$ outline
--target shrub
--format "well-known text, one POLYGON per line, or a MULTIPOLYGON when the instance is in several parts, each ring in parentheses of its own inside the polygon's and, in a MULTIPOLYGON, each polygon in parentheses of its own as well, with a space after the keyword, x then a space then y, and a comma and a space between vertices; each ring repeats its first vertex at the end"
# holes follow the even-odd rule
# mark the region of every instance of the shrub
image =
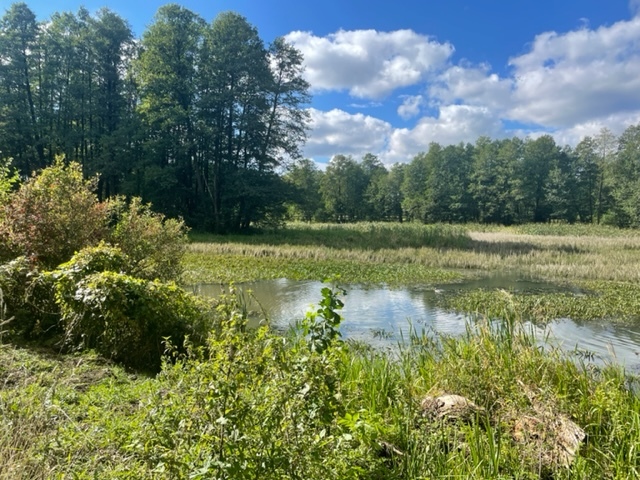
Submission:
POLYGON ((0 288, 3 293, 7 316, 14 318, 9 326, 9 333, 29 339, 50 337, 59 332, 58 327, 59 311, 54 299, 54 284, 52 278, 38 271, 26 257, 18 257, 12 261, 0 266, 0 288))
POLYGON ((107 229, 105 206, 99 203, 94 193, 96 179, 84 180, 80 165, 74 162, 66 166, 59 157, 53 166, 45 169, 22 185, 19 191, 13 194, 4 208, 4 215, 0 219, 8 249, 15 254, 33 258, 40 265, 51 268, 69 259, 75 252, 86 246, 95 244, 101 239, 106 237, 107 229))
POLYGON ((92 273, 74 282, 76 272, 69 270, 61 273, 57 283, 56 297, 61 310, 66 346, 72 349, 95 348, 100 354, 134 368, 158 370, 165 347, 165 339, 170 338, 174 344, 181 345, 187 335, 200 344, 209 323, 207 305, 175 284, 150 281, 111 271, 92 273))
POLYGON ((0 159, 0 261, 12 258, 12 247, 9 238, 8 231, 4 217, 6 216, 7 206, 9 202, 14 185, 18 183, 19 179, 17 173, 11 171, 10 166, 10 160, 0 159))
MULTIPOLYGON (((153 405, 139 430, 135 443, 150 467, 155 469, 158 478, 384 478, 368 476, 357 462, 365 463, 365 450, 355 450, 352 438, 338 422, 345 414, 343 398, 340 394, 339 364, 341 359, 340 342, 329 341, 322 353, 308 342, 301 331, 297 336, 283 337, 264 326, 255 331, 247 331, 242 305, 232 296, 222 298, 217 309, 221 327, 209 336, 206 353, 195 351, 189 356, 165 367, 157 380, 162 386, 149 403, 153 405)), ((365 468, 376 468, 369 456, 365 468)), ((335 298, 335 294, 322 292, 324 299, 335 298)))
POLYGON ((166 219, 164 215, 152 212, 150 204, 143 204, 140 198, 134 198, 127 204, 121 196, 109 201, 109 210, 113 226, 108 240, 118 246, 128 257, 131 263, 131 275, 151 280, 156 278, 165 281, 178 279, 182 271, 181 261, 185 251, 187 242, 186 228, 182 220, 166 219))

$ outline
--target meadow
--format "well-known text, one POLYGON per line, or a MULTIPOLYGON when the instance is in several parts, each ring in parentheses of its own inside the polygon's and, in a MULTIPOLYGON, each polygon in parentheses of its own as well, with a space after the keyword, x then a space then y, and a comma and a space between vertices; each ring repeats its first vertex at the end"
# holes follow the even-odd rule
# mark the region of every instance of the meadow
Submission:
MULTIPOLYGON (((167 345, 162 367, 156 375, 130 369, 89 351, 60 353, 46 346, 0 342, 0 479, 126 478, 411 479, 452 478, 538 479, 637 478, 640 474, 640 379, 615 364, 598 365, 537 341, 525 320, 547 321, 569 313, 577 318, 610 318, 628 322, 637 321, 640 241, 634 232, 603 227, 577 228, 561 225, 504 227, 397 224, 322 225, 290 224, 283 230, 247 236, 192 235, 184 261, 183 283, 223 283, 275 278, 321 279, 339 274, 343 283, 383 284, 393 288, 417 284, 438 285, 507 270, 563 284, 579 285, 587 294, 556 293, 509 295, 490 290, 471 291, 442 299, 450 308, 476 313, 461 337, 412 331, 398 348, 387 351, 339 338, 343 297, 340 290, 329 286, 318 293, 318 307, 285 333, 271 331, 266 323, 256 330, 248 329, 245 307, 232 292, 213 301, 215 324, 204 344, 167 345), (473 408, 444 415, 424 407, 451 394, 462 396, 473 408), (574 424, 575 445, 568 441, 561 428, 574 424)), ((0 332, 10 324, 0 305, 0 332)))

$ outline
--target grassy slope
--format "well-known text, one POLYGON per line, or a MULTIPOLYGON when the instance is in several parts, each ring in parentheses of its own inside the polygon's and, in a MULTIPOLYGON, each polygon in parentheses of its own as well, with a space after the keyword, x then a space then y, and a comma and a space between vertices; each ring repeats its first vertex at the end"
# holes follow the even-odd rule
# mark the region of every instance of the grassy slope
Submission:
POLYGON ((91 355, 60 357, 0 345, 0 479, 91 478, 308 478, 418 479, 423 478, 535 478, 552 472, 555 478, 636 478, 640 470, 640 398, 629 391, 629 381, 617 367, 595 370, 570 361, 557 351, 540 351, 528 335, 510 330, 491 331, 482 327, 464 339, 413 337, 413 342, 394 358, 356 345, 337 348, 323 355, 312 354, 294 340, 274 343, 269 335, 222 340, 211 359, 193 359, 168 368, 155 379, 130 374, 91 355), (466 396, 484 409, 471 423, 430 422, 420 414, 419 405, 423 396, 454 393, 466 396), (571 470, 544 460, 556 441, 552 429, 560 415, 574 420, 588 435, 571 470), (528 444, 515 441, 519 418, 536 419, 537 434, 528 444), (386 459, 380 457, 380 442, 394 445, 397 453, 386 459), (227 357, 227 341, 236 344, 233 357, 227 357))

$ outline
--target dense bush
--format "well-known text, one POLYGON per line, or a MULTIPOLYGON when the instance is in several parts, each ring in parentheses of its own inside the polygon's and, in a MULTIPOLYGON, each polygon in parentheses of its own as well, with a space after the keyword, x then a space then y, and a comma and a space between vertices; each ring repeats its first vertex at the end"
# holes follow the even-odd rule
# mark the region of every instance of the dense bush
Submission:
POLYGON ((8 316, 14 318, 8 326, 9 334, 29 339, 49 337, 59 332, 58 326, 59 310, 54 299, 54 284, 52 278, 38 271, 24 255, 0 266, 0 289, 3 293, 3 299, 8 316))
MULTIPOLYGON (((91 273, 91 262, 79 265, 72 261, 54 274, 56 278, 56 301, 60 308, 62 327, 64 331, 64 345, 71 349, 93 348, 106 357, 135 368, 158 370, 165 347, 165 340, 169 338, 180 347, 187 335, 197 344, 202 343, 210 323, 208 305, 174 284, 137 278, 123 273, 107 270, 91 273)), ((108 250, 95 250, 94 266, 105 260, 114 260, 117 264, 122 259, 114 249, 112 258, 107 258, 108 250)), ((87 257, 87 253, 80 253, 80 262, 87 257)))
POLYGON ((132 275, 148 279, 173 280, 177 279, 182 271, 181 261, 185 251, 187 240, 185 233, 186 229, 182 220, 166 219, 164 215, 153 212, 149 204, 143 204, 139 198, 134 198, 127 204, 121 196, 109 201, 109 213, 112 226, 108 238, 111 243, 120 247, 122 251, 128 255, 132 275))
POLYGON ((45 169, 25 182, 18 191, 13 194, 5 204, 0 227, 10 250, 15 256, 20 255, 31 257, 42 266, 52 268, 67 260, 77 251, 86 246, 93 245, 107 236, 107 229, 105 205, 100 203, 93 191, 95 187, 95 180, 84 180, 80 165, 76 163, 65 165, 59 158, 54 165, 45 169))
POLYGON ((21 255, 29 258, 34 264, 46 269, 54 268, 70 259, 73 254, 85 247, 93 246, 104 240, 118 246, 128 257, 128 271, 135 276, 147 279, 176 280, 181 272, 181 261, 186 245, 186 229, 182 220, 166 219, 163 215, 152 212, 150 205, 142 204, 140 198, 134 198, 128 203, 120 197, 101 203, 94 192, 97 179, 83 180, 81 165, 75 163, 65 164, 59 158, 54 165, 45 169, 25 182, 18 191, 11 193, 10 188, 15 182, 15 177, 9 178, 7 166, 0 169, 0 259, 9 260, 21 255))
POLYGON ((210 306, 203 300, 199 300, 175 284, 137 278, 130 275, 137 267, 119 248, 102 244, 79 251, 72 259, 53 271, 41 272, 24 256, 0 266, 0 285, 8 315, 13 317, 8 333, 28 339, 51 339, 67 350, 93 348, 106 357, 136 368, 158 370, 164 350, 164 341, 169 338, 174 345, 182 346, 187 335, 195 345, 202 344, 211 325, 210 306))
POLYGON ((10 258, 11 254, 10 242, 7 233, 3 228, 4 223, 3 219, 5 215, 6 208, 5 207, 11 197, 12 188, 19 180, 17 173, 11 171, 10 166, 10 160, 0 159, 0 260, 10 258))
MULTIPOLYGON (((337 478, 346 479, 365 478, 364 473, 373 471, 380 465, 370 454, 370 446, 354 438, 349 429, 339 424, 345 413, 345 403, 340 395, 339 365, 342 360, 342 344, 330 333, 321 352, 302 335, 284 337, 272 332, 266 325, 256 331, 246 331, 242 307, 231 295, 221 300, 217 310, 222 326, 208 338, 206 354, 196 350, 173 365, 166 365, 158 379, 163 386, 150 401, 153 406, 142 424, 135 442, 148 464, 154 468, 158 478, 337 478)), ((320 325, 322 315, 337 307, 333 293, 324 294, 327 310, 320 309, 314 321, 320 325)), ((323 335, 315 332, 315 340, 323 335)))

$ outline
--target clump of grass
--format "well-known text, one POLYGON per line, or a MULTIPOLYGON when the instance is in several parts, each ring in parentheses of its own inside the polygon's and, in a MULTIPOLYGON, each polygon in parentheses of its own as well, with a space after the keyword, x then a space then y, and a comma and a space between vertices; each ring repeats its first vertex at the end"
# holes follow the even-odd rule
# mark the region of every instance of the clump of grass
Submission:
POLYGON ((582 224, 552 223, 540 223, 536 224, 527 224, 509 227, 512 232, 521 234, 549 236, 578 236, 582 237, 586 236, 609 237, 633 237, 637 235, 637 232, 631 229, 624 229, 608 225, 582 224))
POLYGON ((510 305, 521 317, 544 322, 560 318, 570 318, 574 320, 586 320, 603 319, 620 322, 636 320, 640 317, 640 285, 626 282, 583 282, 579 285, 584 289, 584 293, 548 293, 530 294, 508 293, 501 290, 478 290, 463 292, 444 298, 443 304, 459 312, 478 313, 491 318, 499 318, 506 305, 510 305))
POLYGON ((262 232, 249 236, 232 235, 224 236, 192 233, 190 238, 196 242, 234 243, 272 245, 289 245, 313 247, 320 246, 336 249, 374 250, 406 248, 466 248, 471 244, 466 227, 444 224, 395 223, 368 222, 351 224, 297 223, 289 223, 284 229, 262 232))
POLYGON ((136 415, 141 412, 139 402, 149 384, 149 380, 125 373, 122 369, 91 353, 80 355, 58 355, 46 350, 35 350, 0 345, 0 431, 0 479, 40 479, 73 477, 77 478, 100 477, 102 472, 129 471, 135 475, 137 462, 127 454, 125 447, 139 419, 136 415))
POLYGON ((370 261, 344 260, 333 258, 329 255, 322 259, 289 257, 285 257, 262 250, 253 255, 229 254, 203 254, 191 252, 186 255, 183 282, 188 284, 203 283, 216 283, 227 284, 231 282, 239 283, 257 280, 285 278, 296 280, 316 279, 321 280, 339 275, 344 283, 356 283, 397 285, 414 283, 427 284, 436 284, 452 282, 463 278, 460 273, 441 269, 431 268, 415 263, 391 263, 370 261))
MULTIPOLYGON (((352 272, 348 281, 358 283, 379 282, 368 277, 383 277, 387 270, 402 270, 408 265, 408 274, 390 275, 389 282, 382 279, 380 283, 414 284, 431 283, 427 270, 455 270, 459 279, 461 271, 472 273, 510 270, 543 279, 575 282, 581 280, 631 282, 640 282, 640 237, 628 236, 549 236, 516 234, 504 227, 494 227, 492 231, 475 231, 475 226, 470 226, 468 235, 459 242, 445 242, 445 246, 430 246, 411 240, 412 229, 418 232, 426 227, 418 225, 384 225, 388 230, 374 241, 368 243, 363 233, 366 225, 301 226, 299 231, 297 223, 291 229, 254 236, 194 236, 185 261, 185 282, 218 282, 232 279, 237 281, 252 280, 281 276, 321 280, 326 270, 334 271, 341 262, 352 272), (363 231, 352 237, 365 240, 352 241, 347 248, 345 238, 358 231, 356 226, 363 231), (229 271, 237 272, 241 277, 232 278, 232 274, 225 275, 225 263, 233 264, 229 271), (393 234, 410 239, 403 243, 393 242, 393 234), (363 264, 360 270, 350 265, 363 264), (222 257, 237 257, 228 261, 222 257), (302 238, 293 241, 297 234, 302 238)), ((439 272, 435 272, 434 281, 438 282, 439 272)))

